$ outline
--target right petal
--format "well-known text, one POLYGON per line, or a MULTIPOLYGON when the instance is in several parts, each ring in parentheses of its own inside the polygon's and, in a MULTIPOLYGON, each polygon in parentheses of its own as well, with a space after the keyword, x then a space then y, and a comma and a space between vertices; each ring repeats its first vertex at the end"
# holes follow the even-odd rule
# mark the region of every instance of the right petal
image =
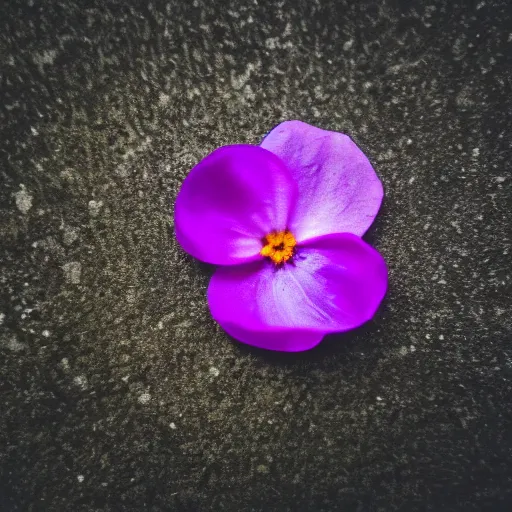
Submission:
POLYGON ((184 181, 176 199, 175 210, 175 226, 177 239, 185 251, 203 262, 221 265, 230 265, 248 262, 260 258, 263 237, 272 231, 286 230, 289 214, 296 202, 297 189, 285 164, 274 154, 258 146, 246 145, 232 145, 219 148, 206 157, 194 167, 184 181))
POLYGON ((352 140, 347 135, 318 128, 299 121, 286 121, 274 128, 261 142, 261 147, 273 152, 285 162, 298 186, 299 193, 296 209, 290 216, 289 228, 294 234, 299 243, 310 239, 329 234, 347 232, 362 236, 372 223, 380 207, 383 196, 383 187, 369 160, 352 140))

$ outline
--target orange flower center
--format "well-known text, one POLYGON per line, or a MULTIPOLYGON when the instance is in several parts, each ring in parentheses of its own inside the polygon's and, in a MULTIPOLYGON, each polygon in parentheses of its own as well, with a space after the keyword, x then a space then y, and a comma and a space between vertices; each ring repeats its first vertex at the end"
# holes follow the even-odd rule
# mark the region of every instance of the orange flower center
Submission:
POLYGON ((289 230, 279 231, 280 232, 275 231, 266 235, 263 240, 264 246, 260 252, 262 256, 270 258, 276 265, 284 263, 293 256, 296 244, 295 238, 289 230))

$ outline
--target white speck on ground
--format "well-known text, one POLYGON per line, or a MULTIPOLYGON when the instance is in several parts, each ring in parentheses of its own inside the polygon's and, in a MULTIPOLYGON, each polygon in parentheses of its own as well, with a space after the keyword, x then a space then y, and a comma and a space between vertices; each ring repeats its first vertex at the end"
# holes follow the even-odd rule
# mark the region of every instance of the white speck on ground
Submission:
POLYGON ((90 216, 92 217, 96 217, 98 216, 103 205, 102 201, 91 200, 88 204, 89 212, 90 216))
POLYGON ((24 214, 27 214, 32 206, 32 202, 33 198, 26 190, 24 185, 20 185, 21 189, 17 192, 14 195, 17 208, 24 214))
POLYGON ((0 313, 0 325, 2 325, 4 323, 5 315, 4 313, 0 313))
POLYGON ((79 229, 68 226, 64 226, 63 239, 63 243, 66 245, 71 245, 78 237, 78 230, 79 229))
POLYGON ((272 38, 267 38, 265 41, 265 45, 267 49, 273 50, 277 48, 279 45, 279 38, 275 37, 270 37, 272 38))
POLYGON ((170 99, 170 96, 166 94, 161 92, 159 95, 159 104, 162 106, 167 105, 170 99))
POLYGON ((506 177, 504 177, 498 176, 500 177, 496 177, 495 180, 499 183, 503 183, 506 179, 506 177))
POLYGON ((383 400, 382 397, 378 396, 376 398, 377 401, 382 401, 383 400))
POLYGON ((440 341, 444 340, 444 335, 440 334, 442 335, 439 335, 439 340, 442 340, 440 341))
POLYGON ((344 51, 348 51, 352 46, 354 41, 352 40, 354 39, 351 39, 347 41, 343 44, 343 49, 344 51))
POLYGON ((82 483, 84 480, 85 479, 83 475, 78 475, 77 478, 78 482, 82 483))
POLYGON ((50 336, 50 331, 48 330, 43 330, 42 333, 43 336, 47 338, 50 336))
POLYGON ((217 368, 213 367, 212 366, 209 370, 209 373, 214 377, 218 377, 220 373, 220 372, 217 368))
POLYGON ((265 474, 269 472, 269 468, 265 465, 262 464, 257 466, 256 470, 258 473, 262 473, 265 474))
POLYGON ((64 273, 64 277, 67 282, 71 284, 79 284, 81 276, 81 263, 73 261, 67 263, 62 266, 64 273))
POLYGON ((58 52, 54 49, 50 49, 52 50, 46 50, 42 52, 38 53, 36 53, 32 56, 34 63, 39 65, 48 64, 53 64, 58 52))
POLYGON ((87 387, 87 377, 83 375, 78 375, 80 376, 76 376, 73 380, 74 383, 82 389, 86 389, 87 387))
POLYGON ((415 346, 414 345, 410 345, 410 350, 411 352, 415 352, 416 350, 415 346))
POLYGON ((175 430, 177 427, 175 423, 173 422, 171 422, 169 426, 171 429, 175 430))
POLYGON ((19 352, 25 349, 26 345, 22 343, 17 340, 16 336, 12 336, 3 344, 7 347, 6 348, 14 352, 19 352))
POLYGON ((474 148, 472 151, 473 156, 477 157, 478 155, 479 157, 480 152, 479 148, 474 148))
POLYGON ((151 395, 148 393, 142 393, 138 398, 138 402, 142 404, 146 404, 150 402, 151 398, 151 395))

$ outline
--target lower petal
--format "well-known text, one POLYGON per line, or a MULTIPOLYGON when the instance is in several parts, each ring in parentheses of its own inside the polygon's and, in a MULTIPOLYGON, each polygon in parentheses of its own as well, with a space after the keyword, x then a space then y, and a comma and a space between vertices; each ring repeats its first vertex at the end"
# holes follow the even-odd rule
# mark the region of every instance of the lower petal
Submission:
POLYGON ((303 350, 300 343, 313 345, 318 342, 315 333, 321 337, 326 333, 346 331, 359 326, 372 318, 386 292, 387 284, 387 272, 385 263, 380 254, 355 235, 345 233, 329 235, 310 240, 299 248, 292 264, 277 266, 267 261, 262 261, 231 267, 220 267, 215 273, 208 288, 208 299, 213 318, 232 335, 243 342, 276 350, 289 350, 295 346, 293 340, 310 339, 303 342, 298 340, 294 350, 303 350))

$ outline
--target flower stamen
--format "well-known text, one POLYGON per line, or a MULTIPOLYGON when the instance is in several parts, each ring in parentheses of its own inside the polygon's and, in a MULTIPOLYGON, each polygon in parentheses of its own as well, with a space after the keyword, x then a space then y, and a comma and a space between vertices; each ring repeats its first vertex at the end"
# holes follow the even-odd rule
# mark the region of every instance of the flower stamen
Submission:
POLYGON ((262 256, 270 258, 276 265, 282 264, 289 260, 293 255, 297 244, 295 238, 291 232, 287 230, 282 231, 274 231, 266 235, 263 240, 264 246, 260 252, 262 256))

